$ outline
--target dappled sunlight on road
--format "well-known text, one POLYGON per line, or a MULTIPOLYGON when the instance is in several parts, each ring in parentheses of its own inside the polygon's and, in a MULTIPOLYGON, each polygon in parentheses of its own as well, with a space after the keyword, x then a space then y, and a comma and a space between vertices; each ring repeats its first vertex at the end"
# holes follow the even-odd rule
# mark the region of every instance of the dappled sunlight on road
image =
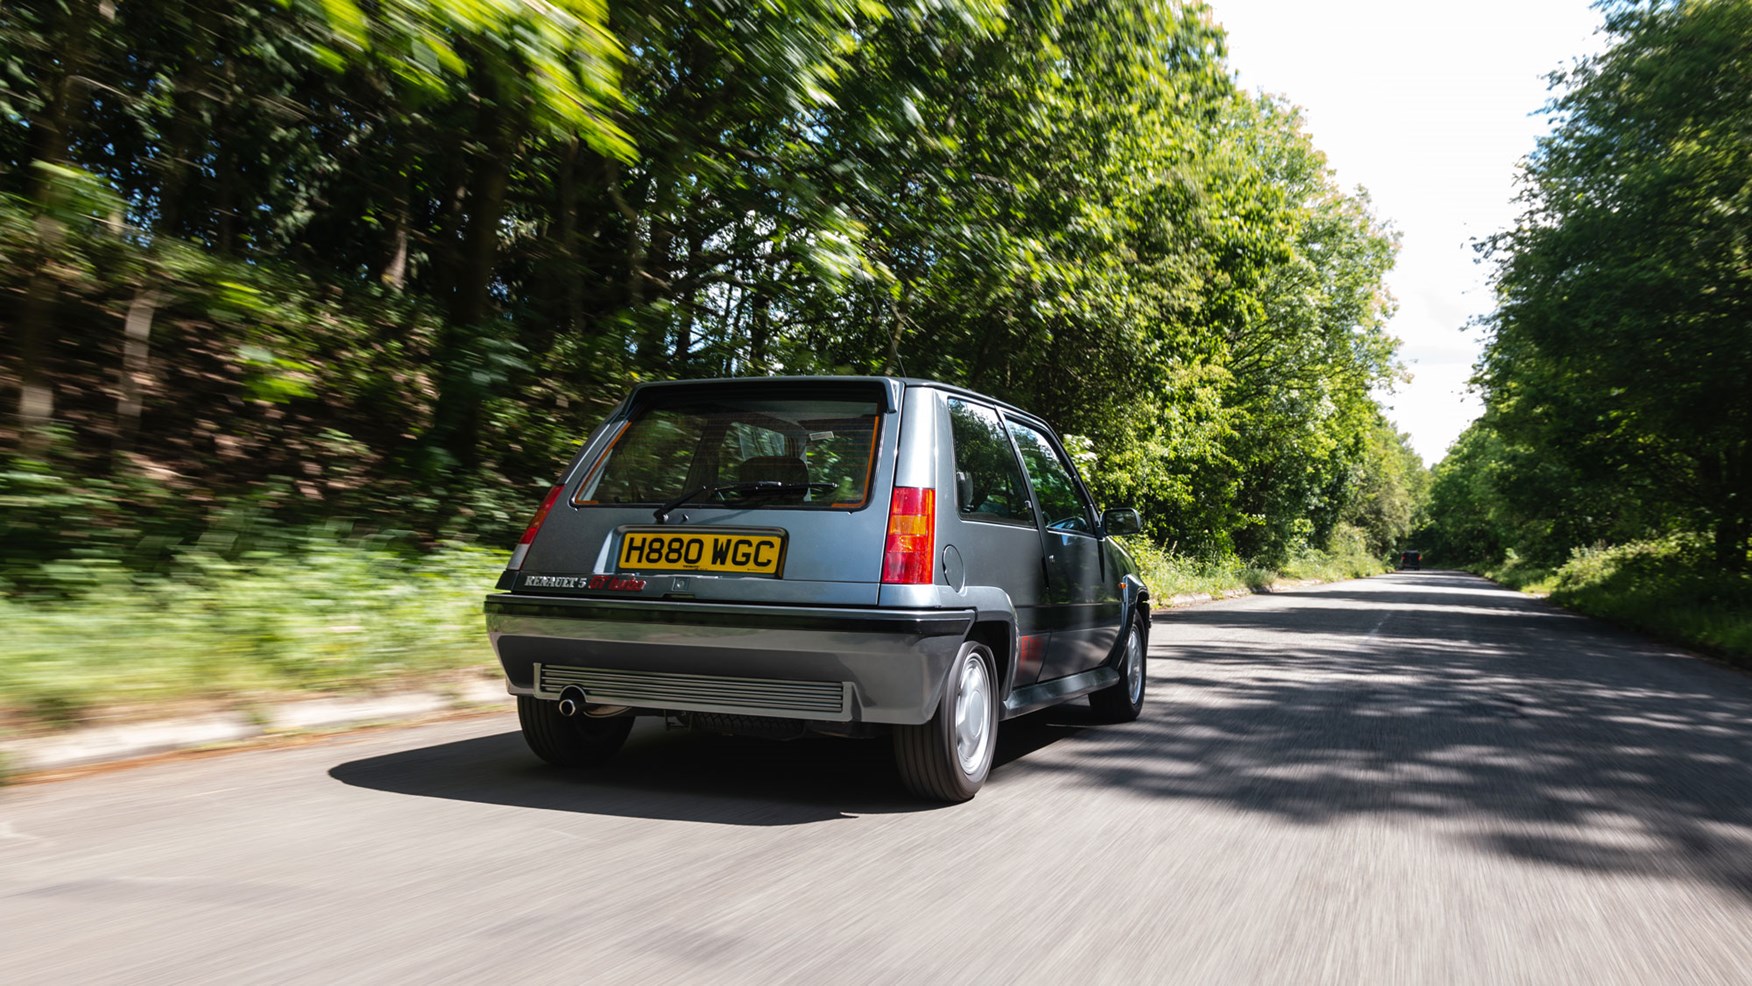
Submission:
POLYGON ((1476 579, 1434 573, 1399 576, 1165 615, 1154 626, 1151 717, 1133 728, 1090 735, 1078 760, 1043 760, 1031 768, 1075 772, 1079 784, 1119 786, 1160 798, 1197 799, 1310 824, 1384 813, 1419 816, 1481 849, 1563 866, 1698 879, 1752 898, 1752 678, 1598 626, 1476 579))

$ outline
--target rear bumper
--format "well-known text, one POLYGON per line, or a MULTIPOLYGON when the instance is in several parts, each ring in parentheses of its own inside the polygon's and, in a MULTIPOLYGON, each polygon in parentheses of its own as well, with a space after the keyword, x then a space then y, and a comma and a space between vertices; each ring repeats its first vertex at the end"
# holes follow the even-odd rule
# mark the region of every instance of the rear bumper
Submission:
POLYGON ((589 701, 680 711, 722 712, 813 720, 913 724, 929 721, 938 704, 949 667, 974 620, 973 610, 915 610, 736 605, 674 601, 628 601, 503 594, 486 598, 486 626, 513 693, 554 699, 567 683, 584 687, 589 701))

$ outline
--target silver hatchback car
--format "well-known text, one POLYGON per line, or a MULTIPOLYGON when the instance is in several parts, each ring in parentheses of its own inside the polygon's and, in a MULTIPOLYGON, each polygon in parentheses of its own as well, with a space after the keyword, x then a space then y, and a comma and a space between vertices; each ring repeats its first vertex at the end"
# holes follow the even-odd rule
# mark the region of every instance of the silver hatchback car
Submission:
POLYGON ((651 383, 635 388, 591 437, 543 502, 485 607, 489 634, 517 700, 523 736, 538 757, 564 767, 597 764, 621 747, 636 715, 660 716, 707 731, 789 738, 812 733, 861 738, 891 734, 902 779, 920 797, 951 802, 972 798, 992 770, 998 721, 1087 695, 1097 713, 1115 722, 1135 719, 1143 704, 1150 595, 1129 555, 1111 537, 1141 529, 1135 509, 1097 510, 1055 434, 1039 417, 971 391, 925 380, 861 377, 799 377, 651 383))

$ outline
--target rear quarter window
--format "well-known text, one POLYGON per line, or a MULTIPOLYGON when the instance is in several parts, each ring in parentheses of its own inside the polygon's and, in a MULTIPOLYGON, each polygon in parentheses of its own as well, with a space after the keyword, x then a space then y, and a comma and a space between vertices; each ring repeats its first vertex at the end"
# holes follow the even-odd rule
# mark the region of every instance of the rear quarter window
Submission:
POLYGON ((951 397, 948 401, 956 465, 955 489, 958 514, 966 519, 1035 525, 1020 467, 999 418, 994 410, 951 397))

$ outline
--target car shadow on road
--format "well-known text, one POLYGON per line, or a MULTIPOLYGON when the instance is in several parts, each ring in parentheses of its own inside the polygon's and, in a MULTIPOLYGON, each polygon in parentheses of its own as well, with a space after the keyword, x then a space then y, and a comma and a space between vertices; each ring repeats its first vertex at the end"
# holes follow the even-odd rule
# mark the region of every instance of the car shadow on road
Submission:
POLYGON ((1386 580, 1362 588, 1275 597, 1269 607, 1201 608, 1160 617, 1153 631, 1152 714, 1135 729, 1085 738, 1077 762, 1048 757, 1040 768, 1075 772, 1076 782, 1162 798, 1198 800, 1314 826, 1379 816, 1411 817, 1481 850, 1572 869, 1699 882, 1752 901, 1752 678, 1515 594, 1467 596, 1482 580, 1424 574, 1408 592, 1386 580), (1371 605, 1367 612, 1322 603, 1348 596, 1371 605))
MULTIPOLYGON (((925 811, 943 807, 913 798, 901 785, 886 739, 848 741, 817 737, 783 742, 667 730, 655 720, 643 719, 620 754, 602 768, 566 771, 537 762, 516 731, 405 750, 344 763, 329 769, 329 776, 351 786, 400 794, 555 811, 757 826, 808 824, 872 814, 925 811)), ((991 785, 1002 784, 1007 765, 1094 725, 1088 707, 1073 706, 1012 720, 1001 727, 991 785)))

